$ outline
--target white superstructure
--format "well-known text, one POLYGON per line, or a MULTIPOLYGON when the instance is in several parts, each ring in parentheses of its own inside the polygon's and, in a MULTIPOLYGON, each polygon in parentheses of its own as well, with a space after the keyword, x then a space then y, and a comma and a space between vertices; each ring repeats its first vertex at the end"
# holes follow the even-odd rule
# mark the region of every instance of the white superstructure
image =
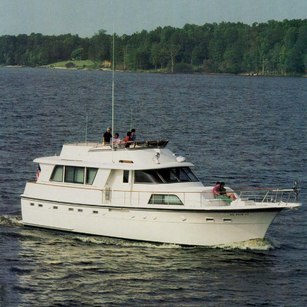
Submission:
MULTIPOLYGON (((226 244, 264 237, 269 226, 277 214, 284 208, 294 208, 300 205, 295 200, 295 190, 282 190, 260 191, 266 193, 259 198, 259 194, 245 194, 235 193, 236 200, 228 201, 214 197, 211 186, 206 188, 196 177, 190 169, 193 165, 181 157, 176 156, 166 148, 167 141, 153 141, 132 143, 127 149, 123 144, 119 147, 89 143, 67 144, 63 146, 60 156, 44 157, 33 160, 40 165, 41 171, 37 181, 28 182, 21 197, 22 217, 24 225, 97 235, 137 240, 192 245, 213 245, 226 244)), ((229 187, 226 191, 233 191, 229 187)))

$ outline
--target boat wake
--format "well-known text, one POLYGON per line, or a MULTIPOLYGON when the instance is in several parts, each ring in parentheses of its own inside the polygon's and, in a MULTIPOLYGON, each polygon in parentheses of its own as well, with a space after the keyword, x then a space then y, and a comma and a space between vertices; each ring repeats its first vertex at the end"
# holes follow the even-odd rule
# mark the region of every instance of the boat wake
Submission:
POLYGON ((21 226, 23 225, 22 221, 22 217, 21 216, 5 215, 0 215, 0 225, 7 226, 21 226))
POLYGON ((210 249, 238 250, 246 250, 265 251, 270 250, 276 248, 272 243, 265 239, 255 239, 242 242, 233 243, 228 245, 205 246, 201 247, 197 246, 184 246, 176 244, 166 243, 154 243, 138 241, 129 240, 113 238, 105 237, 78 236, 77 236, 72 239, 85 244, 108 245, 126 247, 146 248, 169 249, 197 249, 201 248, 210 249))
POLYGON ((87 244, 103 245, 107 245, 127 247, 135 247, 140 248, 138 247, 150 248, 169 249, 178 248, 182 248, 182 246, 176 244, 158 243, 143 242, 141 241, 126 240, 122 239, 106 237, 77 236, 73 238, 76 241, 81 242, 87 244))
POLYGON ((275 247, 272 243, 265 239, 259 239, 261 238, 257 239, 253 239, 241 242, 232 243, 228 245, 226 245, 228 244, 215 246, 216 248, 220 248, 228 250, 232 250, 236 249, 241 250, 246 250, 265 251, 270 250, 275 248, 275 247))

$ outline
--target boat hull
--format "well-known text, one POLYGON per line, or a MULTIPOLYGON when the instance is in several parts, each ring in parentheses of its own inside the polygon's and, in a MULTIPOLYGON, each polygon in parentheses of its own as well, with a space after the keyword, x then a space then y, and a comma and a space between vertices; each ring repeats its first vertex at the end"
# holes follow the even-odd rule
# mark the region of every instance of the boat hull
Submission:
POLYGON ((209 246, 235 243, 253 239, 264 238, 270 224, 282 208, 267 208, 252 210, 189 210, 153 209, 143 208, 128 208, 108 206, 94 206, 45 201, 22 197, 21 202, 23 225, 87 234, 143 241, 166 243, 184 245, 209 246))

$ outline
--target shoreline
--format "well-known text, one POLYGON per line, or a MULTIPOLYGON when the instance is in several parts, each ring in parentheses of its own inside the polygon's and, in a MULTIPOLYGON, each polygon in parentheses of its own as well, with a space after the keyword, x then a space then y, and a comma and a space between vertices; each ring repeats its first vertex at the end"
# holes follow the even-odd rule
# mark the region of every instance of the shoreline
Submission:
MULTIPOLYGON (((233 74, 231 73, 220 73, 198 72, 173 72, 165 71, 143 70, 138 70, 134 71, 126 70, 115 70, 116 72, 129 73, 141 73, 164 74, 171 74, 175 75, 186 74, 194 75, 192 74, 201 75, 214 75, 235 76, 258 77, 288 77, 303 78, 307 78, 307 74, 286 74, 280 75, 282 74, 268 74, 246 73, 233 74)), ((49 65, 36 66, 10 65, 0 65, 0 68, 14 68, 12 69, 21 68, 31 68, 35 69, 40 68, 46 69, 69 70, 67 71, 75 70, 98 71, 105 71, 112 72, 112 69, 108 68, 96 68, 84 66, 82 67, 80 66, 74 67, 56 66, 54 63, 49 65)))

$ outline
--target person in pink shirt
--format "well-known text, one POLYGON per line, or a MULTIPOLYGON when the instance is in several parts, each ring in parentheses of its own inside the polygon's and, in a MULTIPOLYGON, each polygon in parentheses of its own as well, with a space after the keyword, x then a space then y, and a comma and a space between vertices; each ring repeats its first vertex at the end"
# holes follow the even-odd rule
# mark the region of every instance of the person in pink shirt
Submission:
POLYGON ((230 193, 226 192, 225 185, 225 183, 223 182, 216 182, 215 186, 213 187, 212 191, 214 195, 214 197, 217 197, 223 199, 227 201, 229 199, 231 201, 232 201, 236 199, 236 195, 235 197, 234 193, 230 193))
POLYGON ((214 197, 216 197, 220 195, 220 183, 219 181, 217 182, 216 183, 212 190, 214 197))

